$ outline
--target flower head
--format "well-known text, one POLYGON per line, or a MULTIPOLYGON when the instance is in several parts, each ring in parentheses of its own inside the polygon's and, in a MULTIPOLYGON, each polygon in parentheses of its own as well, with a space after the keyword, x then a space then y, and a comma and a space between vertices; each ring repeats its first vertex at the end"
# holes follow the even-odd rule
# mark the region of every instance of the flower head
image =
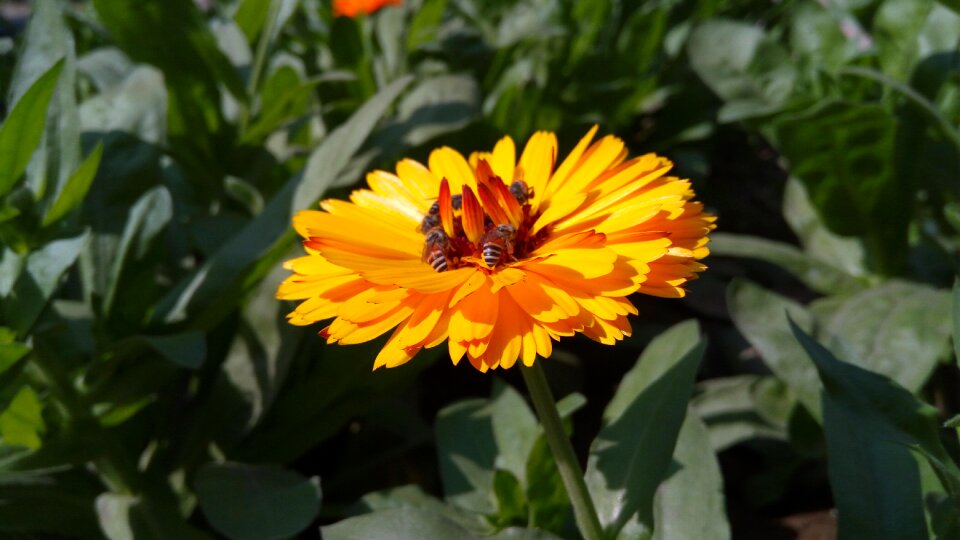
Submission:
POLYGON ((334 0, 333 5, 333 12, 335 16, 344 16, 353 18, 361 14, 369 15, 388 5, 400 5, 403 0, 334 0))
POLYGON ((330 199, 321 203, 322 209, 298 212, 293 221, 308 254, 285 264, 294 273, 280 285, 277 298, 302 301, 287 318, 296 326, 334 318, 320 333, 329 343, 356 344, 394 331, 375 360, 374 368, 399 366, 420 351, 446 342, 455 365, 465 356, 476 369, 509 368, 520 358, 525 365, 552 354, 552 341, 580 332, 601 343, 612 344, 632 332, 627 316, 638 312, 626 296, 636 292, 664 297, 683 297, 684 284, 705 268, 698 260, 708 255, 707 237, 715 218, 702 212, 688 181, 667 175, 672 162, 652 153, 629 159, 623 141, 610 135, 594 142, 595 126, 556 167, 557 140, 553 133, 539 132, 530 138, 518 161, 512 138, 501 138, 491 153, 474 153, 467 159, 447 146, 432 151, 427 166, 406 158, 398 163, 395 174, 378 170, 367 174, 369 189, 355 190, 348 201, 330 199))

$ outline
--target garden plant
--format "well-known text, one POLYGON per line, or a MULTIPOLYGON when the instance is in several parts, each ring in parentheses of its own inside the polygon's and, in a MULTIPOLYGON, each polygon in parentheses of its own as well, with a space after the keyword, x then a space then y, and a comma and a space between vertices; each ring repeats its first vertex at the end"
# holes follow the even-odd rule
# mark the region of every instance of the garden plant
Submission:
POLYGON ((501 540, 960 539, 960 1, 941 0, 3 0, 0 14, 0 538, 150 539, 501 540))

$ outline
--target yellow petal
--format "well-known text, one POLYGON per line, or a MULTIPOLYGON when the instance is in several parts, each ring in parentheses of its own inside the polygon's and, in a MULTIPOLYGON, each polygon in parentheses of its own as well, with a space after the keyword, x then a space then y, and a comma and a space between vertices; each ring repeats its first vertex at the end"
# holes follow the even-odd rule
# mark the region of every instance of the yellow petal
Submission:
POLYGON ((508 185, 514 180, 514 173, 516 166, 516 151, 513 139, 509 136, 505 136, 496 143, 489 161, 494 173, 498 176, 508 185))
POLYGON ((463 185, 469 185, 473 188, 477 187, 473 170, 461 154, 450 147, 442 147, 433 151, 429 157, 429 167, 434 176, 440 179, 445 178, 449 181, 452 194, 461 193, 463 185))
POLYGON ((551 177, 553 166, 557 156, 557 140, 555 134, 550 132, 538 131, 529 139, 520 159, 519 166, 523 172, 523 179, 533 191, 533 196, 531 203, 534 210, 542 203, 546 187, 551 177))

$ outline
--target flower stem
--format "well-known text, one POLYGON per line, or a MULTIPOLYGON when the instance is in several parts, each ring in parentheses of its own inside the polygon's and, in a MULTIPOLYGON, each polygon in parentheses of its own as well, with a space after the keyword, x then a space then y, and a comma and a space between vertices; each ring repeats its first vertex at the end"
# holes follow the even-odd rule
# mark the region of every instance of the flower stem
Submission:
POLYGON ((553 455, 573 508, 578 528, 585 540, 602 540, 603 532, 592 500, 583 479, 583 473, 572 446, 567 436, 540 361, 530 367, 521 367, 521 371, 535 409, 544 429, 547 441, 553 455))

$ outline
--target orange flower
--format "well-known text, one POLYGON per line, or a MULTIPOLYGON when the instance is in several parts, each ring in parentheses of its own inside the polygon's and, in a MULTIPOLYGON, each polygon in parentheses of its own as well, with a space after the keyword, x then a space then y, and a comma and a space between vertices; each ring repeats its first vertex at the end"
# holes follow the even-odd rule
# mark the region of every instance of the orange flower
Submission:
POLYGON ((476 369, 510 368, 519 357, 526 366, 552 354, 552 341, 581 332, 600 343, 612 344, 632 332, 627 316, 638 312, 626 296, 636 292, 664 297, 683 297, 683 285, 706 267, 697 261, 707 255, 707 233, 714 228, 714 217, 702 212, 688 181, 666 175, 673 163, 652 153, 629 159, 623 141, 610 135, 592 143, 597 130, 594 126, 556 169, 557 139, 551 132, 533 134, 517 162, 514 141, 505 136, 490 153, 473 153, 468 160, 447 146, 433 151, 426 166, 407 158, 397 163, 396 174, 376 170, 366 176, 370 188, 353 191, 350 202, 332 199, 321 202, 322 210, 301 211, 293 219, 295 229, 303 237, 307 255, 285 263, 293 273, 279 288, 277 298, 302 301, 287 318, 296 326, 334 318, 320 333, 329 343, 352 344, 368 341, 396 328, 374 362, 374 368, 400 366, 422 349, 447 343, 454 365, 465 356, 476 369))
POLYGON ((333 12, 335 16, 344 16, 353 18, 361 14, 369 15, 388 5, 400 5, 403 0, 333 0, 333 12))

